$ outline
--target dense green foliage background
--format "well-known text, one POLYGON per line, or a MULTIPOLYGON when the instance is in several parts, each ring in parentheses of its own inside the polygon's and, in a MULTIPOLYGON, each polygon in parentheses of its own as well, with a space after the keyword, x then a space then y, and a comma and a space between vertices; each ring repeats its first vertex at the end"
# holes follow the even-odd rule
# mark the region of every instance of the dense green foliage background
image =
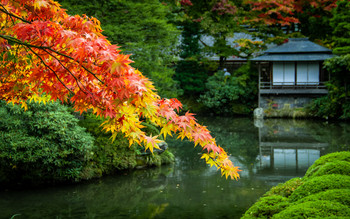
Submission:
POLYGON ((335 119, 350 119, 350 103, 349 99, 350 95, 349 87, 350 77, 350 53, 345 55, 341 55, 325 61, 324 68, 329 72, 331 76, 331 80, 327 84, 328 91, 328 95, 322 97, 314 100, 312 104, 308 108, 309 113, 317 117, 335 119))
POLYGON ((84 1, 80 0, 61 0, 59 1, 70 14, 85 14, 99 18, 105 34, 111 42, 120 45, 124 53, 131 53, 134 61, 133 66, 141 71, 153 81, 161 96, 166 97, 179 97, 184 103, 189 103, 186 107, 199 112, 203 111, 224 112, 231 115, 236 114, 250 114, 256 103, 257 90, 256 88, 257 74, 252 74, 253 68, 241 69, 238 76, 233 76, 223 84, 220 71, 225 67, 227 58, 232 57, 250 58, 255 56, 270 43, 280 44, 290 37, 307 37, 311 40, 332 49, 337 54, 342 55, 332 61, 326 62, 325 67, 331 74, 331 80, 328 85, 329 95, 315 100, 308 108, 311 115, 323 118, 348 119, 348 113, 350 106, 347 100, 347 83, 343 83, 343 76, 349 75, 348 58, 350 44, 349 35, 349 2, 345 0, 337 0, 338 6, 331 11, 325 8, 329 2, 322 7, 314 7, 309 1, 302 2, 299 6, 301 10, 290 16, 299 19, 300 23, 292 23, 288 26, 277 24, 267 25, 263 22, 247 21, 247 17, 256 16, 250 5, 240 1, 202 1, 198 0, 184 1, 133 0, 129 1, 121 0, 84 1), (245 33, 253 40, 262 40, 264 44, 259 45, 249 42, 238 45, 236 41, 233 45, 227 42, 233 39, 238 33, 245 33), (212 42, 203 41, 203 37, 212 36, 212 42), (217 61, 209 60, 214 56, 218 57, 217 61), (218 82, 222 87, 211 86, 218 82))

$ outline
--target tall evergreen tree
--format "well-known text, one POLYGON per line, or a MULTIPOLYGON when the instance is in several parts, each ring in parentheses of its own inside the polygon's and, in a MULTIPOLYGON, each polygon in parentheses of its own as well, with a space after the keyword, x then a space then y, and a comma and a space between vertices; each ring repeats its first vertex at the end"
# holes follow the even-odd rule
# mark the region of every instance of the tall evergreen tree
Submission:
POLYGON ((342 0, 337 3, 337 8, 334 10, 333 15, 334 15, 332 19, 331 20, 330 24, 333 29, 333 35, 332 40, 334 44, 334 53, 345 55, 346 54, 350 54, 350 2, 347 0, 342 0))

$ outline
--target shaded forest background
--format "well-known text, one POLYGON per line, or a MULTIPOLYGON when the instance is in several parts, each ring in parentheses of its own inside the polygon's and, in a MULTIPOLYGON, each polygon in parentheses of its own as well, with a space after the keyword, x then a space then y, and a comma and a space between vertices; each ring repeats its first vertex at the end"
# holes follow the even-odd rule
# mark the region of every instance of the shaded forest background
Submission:
POLYGON ((307 37, 312 41, 331 49, 340 56, 326 62, 324 66, 331 74, 331 81, 327 84, 329 91, 329 95, 316 100, 309 108, 311 114, 318 117, 339 118, 346 119, 350 118, 347 83, 349 82, 350 20, 350 2, 343 0, 313 1, 299 0, 280 1, 276 0, 259 1, 199 0, 170 0, 166 1, 152 0, 98 0, 87 1, 75 0, 59 0, 62 7, 67 9, 69 14, 84 14, 98 18, 101 22, 104 33, 113 44, 119 45, 124 53, 132 54, 133 66, 138 69, 151 79, 162 97, 178 97, 188 108, 197 113, 206 112, 229 115, 239 114, 250 115, 257 104, 257 87, 258 75, 253 63, 248 62, 251 58, 259 54, 270 45, 279 45, 294 37, 307 37), (226 77, 223 70, 230 58, 247 61, 238 71, 231 70, 231 77, 226 77))

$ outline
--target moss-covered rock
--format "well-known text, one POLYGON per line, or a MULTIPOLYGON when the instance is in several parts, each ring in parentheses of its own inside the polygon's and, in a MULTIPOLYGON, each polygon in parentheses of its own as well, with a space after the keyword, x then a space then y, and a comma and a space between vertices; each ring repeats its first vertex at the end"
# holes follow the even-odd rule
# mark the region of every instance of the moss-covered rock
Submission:
POLYGON ((247 212, 243 215, 242 219, 255 218, 269 218, 278 213, 284 210, 290 204, 286 198, 279 195, 272 195, 274 196, 263 197, 246 211, 247 212))
POLYGON ((329 154, 323 156, 317 160, 315 162, 312 166, 310 166, 305 175, 305 177, 307 177, 311 176, 315 172, 322 166, 327 163, 335 161, 345 161, 350 162, 350 152, 348 151, 344 151, 340 152, 337 152, 329 154))
POLYGON ((175 157, 173 153, 172 153, 168 150, 164 151, 164 152, 160 154, 161 159, 161 163, 164 164, 170 164, 174 162, 175 161, 175 157))
POLYGON ((323 200, 334 201, 347 206, 350 207, 350 189, 332 189, 308 196, 297 201, 296 204, 298 204, 310 201, 323 200))
POLYGON ((330 175, 318 176, 306 181, 293 192, 290 197, 289 196, 290 201, 294 202, 307 196, 328 190, 329 189, 345 189, 350 188, 350 176, 344 175, 332 174, 330 175))
POLYGON ((303 184, 303 180, 301 178, 297 177, 296 177, 284 183, 281 183, 274 187, 263 196, 279 195, 285 197, 289 197, 297 188, 303 184))
POLYGON ((345 205, 341 204, 337 202, 323 200, 319 200, 317 201, 310 201, 287 207, 287 208, 279 213, 274 215, 272 218, 284 218, 282 219, 291 218, 321 218, 336 217, 334 218, 343 217, 350 217, 350 208, 349 208, 345 205))
POLYGON ((316 167, 313 171, 309 172, 308 176, 305 176, 305 178, 310 178, 318 176, 333 174, 348 175, 350 176, 350 162, 344 161, 340 161, 336 160, 332 162, 328 162, 322 165, 316 167))

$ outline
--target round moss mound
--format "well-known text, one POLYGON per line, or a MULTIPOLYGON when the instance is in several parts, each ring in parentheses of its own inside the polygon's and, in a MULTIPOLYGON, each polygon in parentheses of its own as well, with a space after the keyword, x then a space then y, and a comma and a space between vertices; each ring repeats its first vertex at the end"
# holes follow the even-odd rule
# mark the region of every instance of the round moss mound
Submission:
POLYGON ((345 189, 350 188, 350 176, 344 175, 333 174, 329 175, 325 175, 312 178, 310 180, 306 181, 293 192, 290 197, 290 201, 294 202, 307 196, 321 192, 331 189, 345 189))
POLYGON ((343 161, 350 162, 350 152, 346 151, 341 151, 343 152, 337 152, 329 154, 323 156, 317 160, 315 162, 307 171, 305 175, 305 177, 307 177, 311 176, 315 172, 322 166, 327 163, 337 161, 343 161))
POLYGON ((347 175, 350 176, 350 162, 344 161, 340 161, 334 160, 336 161, 326 163, 315 168, 314 171, 310 172, 308 176, 305 178, 310 178, 318 176, 333 174, 347 175))
POLYGON ((289 197, 297 188, 303 184, 303 180, 301 178, 298 177, 291 179, 285 183, 281 183, 274 187, 263 196, 266 196, 279 195, 285 197, 289 197))
POLYGON ((289 204, 288 199, 279 195, 272 195, 274 196, 263 197, 251 207, 245 213, 242 218, 244 219, 251 218, 269 218, 278 213, 284 210, 289 204))
POLYGON ((350 189, 331 189, 333 190, 329 190, 315 194, 311 195, 297 201, 296 204, 298 204, 310 201, 321 200, 334 201, 347 206, 350 207, 350 189))
POLYGON ((310 201, 290 206, 284 210, 279 213, 274 215, 272 218, 284 218, 282 219, 289 218, 321 218, 336 217, 334 218, 343 217, 349 217, 350 215, 350 208, 344 205, 337 202, 323 200, 320 200, 316 201, 310 201))

